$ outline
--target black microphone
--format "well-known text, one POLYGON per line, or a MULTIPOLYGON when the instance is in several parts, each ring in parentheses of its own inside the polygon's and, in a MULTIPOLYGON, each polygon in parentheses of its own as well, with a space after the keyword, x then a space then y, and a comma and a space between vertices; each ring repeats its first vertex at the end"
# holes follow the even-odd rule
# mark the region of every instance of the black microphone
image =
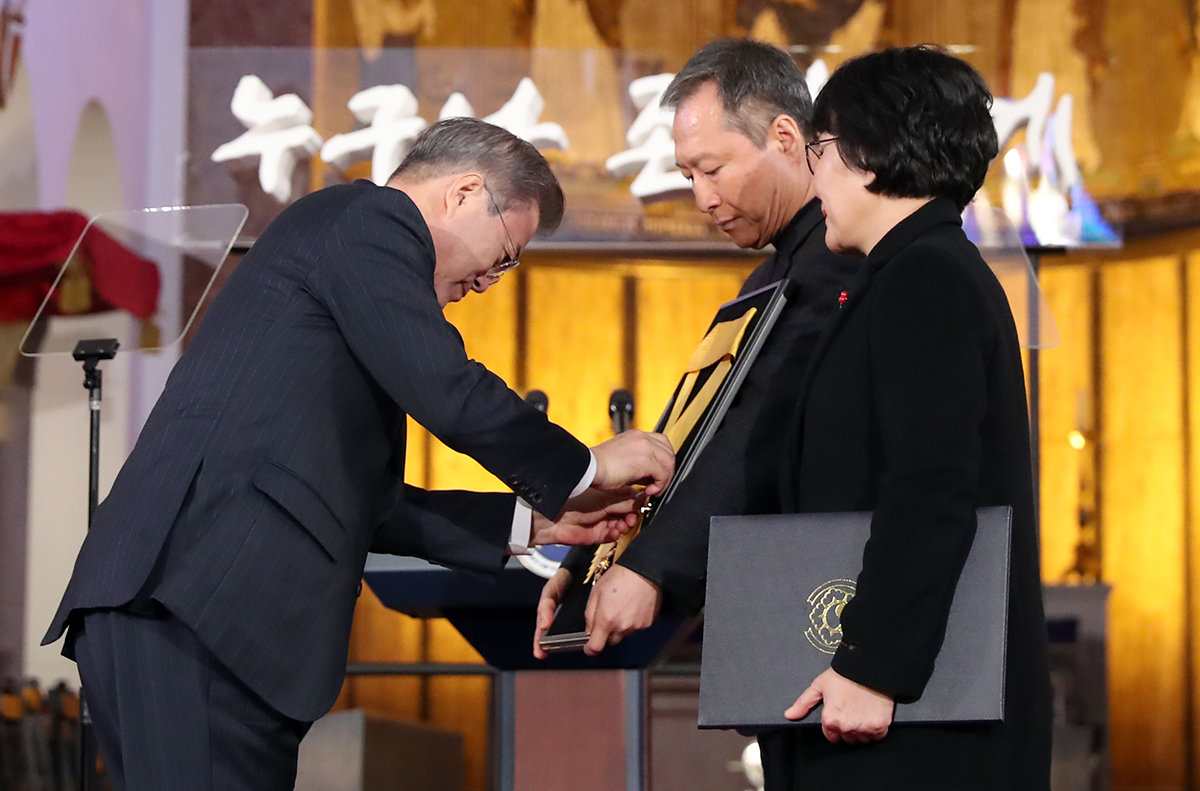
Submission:
POLYGON ((547 413, 548 409, 548 398, 545 392, 540 390, 535 389, 527 392, 524 401, 542 413, 547 413))
POLYGON ((624 389, 619 389, 612 392, 609 402, 609 412, 614 434, 623 433, 631 427, 634 415, 634 405, 632 393, 624 389))

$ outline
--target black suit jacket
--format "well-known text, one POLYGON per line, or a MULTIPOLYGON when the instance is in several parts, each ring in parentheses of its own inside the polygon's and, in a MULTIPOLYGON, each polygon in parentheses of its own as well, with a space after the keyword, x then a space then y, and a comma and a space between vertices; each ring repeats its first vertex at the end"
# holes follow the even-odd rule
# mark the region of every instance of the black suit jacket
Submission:
POLYGON ((426 492, 404 485, 405 416, 410 414, 447 445, 473 457, 545 515, 555 516, 590 463, 587 449, 508 389, 503 381, 466 356, 461 337, 442 315, 433 286, 433 240, 417 208, 403 192, 362 181, 320 191, 295 202, 272 223, 224 285, 178 364, 106 500, 99 507, 47 640, 57 639, 73 610, 127 605, 137 596, 154 599, 189 626, 222 663, 279 711, 299 720, 313 720, 329 709, 341 686, 357 589, 369 549, 411 553, 480 571, 500 571, 511 524, 514 495, 426 492))
MULTIPOLYGON (((1005 722, 978 726, 897 726, 880 742, 851 749, 827 743, 817 727, 796 730, 798 776, 817 787, 823 780, 847 787, 883 787, 934 789, 1047 789, 1050 739, 1049 677, 1032 484, 1028 417, 1021 354, 1007 298, 995 276, 963 232, 959 213, 950 201, 936 198, 896 226, 872 250, 844 305, 818 347, 799 401, 783 477, 784 509, 798 512, 874 511, 856 594, 842 612, 843 640, 831 664, 840 675, 908 702, 921 696, 941 644, 953 592, 976 529, 975 508, 1011 504, 1013 517, 1005 722)), ((811 679, 797 679, 797 695, 811 679)))
MULTIPOLYGON (((661 587, 666 605, 686 613, 695 613, 703 606, 707 564, 709 520, 712 515, 779 513, 778 479, 786 430, 797 399, 802 378, 821 331, 837 311, 839 295, 857 273, 862 260, 830 253, 824 242, 825 225, 819 201, 814 200, 805 205, 773 241, 776 252, 752 273, 741 289, 742 295, 789 277, 798 284, 795 293, 751 367, 725 417, 688 477, 680 482, 671 499, 659 508, 649 526, 629 546, 618 561, 661 587)), ((586 569, 591 550, 574 549, 564 564, 576 574, 586 569)))

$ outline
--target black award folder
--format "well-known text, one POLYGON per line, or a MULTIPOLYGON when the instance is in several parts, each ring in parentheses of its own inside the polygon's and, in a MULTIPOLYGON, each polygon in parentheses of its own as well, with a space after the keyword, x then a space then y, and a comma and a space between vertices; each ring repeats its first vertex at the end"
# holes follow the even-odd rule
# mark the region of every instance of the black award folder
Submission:
MULTIPOLYGON (((756 728, 795 725, 782 715, 816 677, 828 668, 841 636, 840 613, 853 594, 870 528, 871 512, 714 517, 711 522, 699 709, 700 728, 756 728)), ((977 531, 955 592, 943 644, 924 694, 916 702, 896 705, 894 722, 958 722, 1003 720, 1011 519, 1011 507, 979 508, 977 531)), ((821 708, 817 706, 800 724, 820 724, 821 708)))
MULTIPOLYGON (((618 544, 611 556, 613 561, 641 529, 652 529, 655 508, 673 496, 678 484, 687 477, 698 457, 713 436, 767 337, 785 307, 794 284, 788 279, 745 295, 720 307, 704 338, 692 358, 655 428, 670 437, 676 452, 676 472, 672 481, 661 494, 651 499, 643 513, 640 525, 618 544)), ((587 641, 585 611, 594 578, 590 571, 587 576, 575 576, 565 594, 554 620, 539 643, 546 652, 581 650, 587 641)))

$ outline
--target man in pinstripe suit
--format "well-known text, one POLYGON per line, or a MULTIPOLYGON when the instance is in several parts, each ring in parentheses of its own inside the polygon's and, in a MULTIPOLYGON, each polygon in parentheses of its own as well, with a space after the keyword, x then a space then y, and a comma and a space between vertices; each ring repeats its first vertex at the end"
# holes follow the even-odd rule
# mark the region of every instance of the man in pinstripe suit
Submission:
POLYGON ((352 616, 368 550, 412 554, 482 573, 498 573, 507 551, 537 543, 603 541, 625 529, 632 505, 623 487, 638 480, 662 488, 673 472, 673 454, 664 436, 628 433, 590 451, 467 357, 460 337, 440 312, 445 305, 492 285, 536 232, 551 232, 562 219, 563 194, 544 159, 526 142, 480 120, 454 119, 428 128, 385 188, 364 181, 322 190, 295 202, 270 225, 225 284, 171 377, 110 494, 99 507, 46 642, 69 630, 65 652, 77 658, 105 762, 116 789, 291 789, 298 746, 310 723, 330 708, 342 684, 352 616), (402 484, 407 414, 451 447, 476 459, 517 494, 428 492, 402 484))

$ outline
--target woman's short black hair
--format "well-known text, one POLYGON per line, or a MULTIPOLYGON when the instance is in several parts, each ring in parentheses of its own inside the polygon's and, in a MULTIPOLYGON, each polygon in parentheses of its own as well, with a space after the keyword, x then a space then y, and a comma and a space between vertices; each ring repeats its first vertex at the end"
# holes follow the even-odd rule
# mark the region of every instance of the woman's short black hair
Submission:
POLYGON ((984 80, 970 65, 939 48, 925 45, 916 47, 892 48, 850 59, 835 71, 818 95, 814 109, 814 127, 819 136, 837 136, 840 155, 849 167, 876 174, 869 188, 873 192, 894 197, 947 197, 962 210, 984 182, 990 162, 998 153, 997 137, 990 111, 992 96, 984 80))

